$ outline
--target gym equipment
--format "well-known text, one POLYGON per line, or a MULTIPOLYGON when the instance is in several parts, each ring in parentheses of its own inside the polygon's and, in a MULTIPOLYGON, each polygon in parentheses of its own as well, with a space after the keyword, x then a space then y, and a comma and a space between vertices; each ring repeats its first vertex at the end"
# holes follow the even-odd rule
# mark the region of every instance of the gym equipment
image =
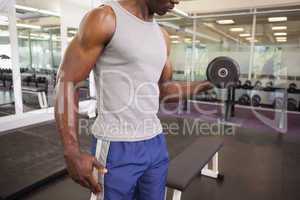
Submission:
POLYGON ((207 70, 207 79, 217 87, 221 89, 227 89, 227 98, 224 105, 225 110, 223 118, 226 121, 228 121, 230 117, 233 117, 235 108, 234 109, 235 103, 235 88, 239 85, 240 67, 238 63, 234 60, 232 58, 226 57, 222 57, 222 56, 216 58, 209 63, 207 70))
POLYGON ((207 90, 206 92, 205 90, 204 95, 201 99, 200 97, 200 100, 209 101, 211 100, 210 94, 207 90))
POLYGON ((209 63, 207 70, 207 79, 217 87, 220 88, 228 88, 232 86, 234 87, 237 85, 239 78, 240 73, 240 69, 239 65, 236 61, 231 58, 227 57, 217 57, 209 63))
POLYGON ((217 99, 217 95, 216 91, 212 91, 214 92, 211 92, 210 97, 211 97, 211 101, 216 101, 217 99))
POLYGON ((261 102, 261 97, 258 95, 253 95, 251 99, 251 106, 252 104, 255 108, 256 107, 260 106, 261 102))
POLYGON ((287 91, 289 92, 287 93, 296 93, 297 89, 297 85, 295 83, 291 83, 290 85, 289 83, 289 87, 287 91))
POLYGON ((262 90, 262 82, 258 80, 259 81, 256 81, 254 85, 254 89, 260 90, 261 88, 262 90))
POLYGON ((238 63, 234 60, 232 58, 226 57, 221 56, 216 58, 209 63, 207 70, 207 79, 217 87, 221 89, 227 89, 227 98, 224 103, 224 113, 223 120, 228 121, 230 117, 233 117, 235 108, 234 109, 235 103, 235 88, 240 86, 238 85, 242 84, 239 81, 240 73, 240 67, 238 63))
MULTIPOLYGON (((211 82, 213 84, 218 88, 223 89, 227 89, 230 97, 226 100, 225 105, 227 112, 226 117, 229 112, 233 117, 234 107, 235 91, 234 91, 236 86, 238 85, 240 73, 240 68, 238 63, 231 58, 227 57, 221 57, 223 56, 213 59, 209 64, 206 72, 207 76, 207 80, 211 82), (231 112, 228 111, 230 110, 231 112)), ((217 95, 216 93, 212 94, 209 94, 205 93, 205 97, 204 99, 208 101, 212 101, 216 100, 217 95)), ((183 110, 186 111, 185 106, 182 106, 183 110)))
POLYGON ((266 83, 265 86, 264 91, 268 91, 271 92, 277 90, 273 87, 274 85, 272 81, 270 81, 266 83))
POLYGON ((0 54, 0 58, 3 59, 10 59, 10 57, 4 54, 2 54, 1 56, 0 54))
POLYGON ((238 103, 241 105, 250 105, 250 98, 248 94, 244 94, 239 98, 238 103))
MULTIPOLYGON (((232 59, 228 57, 217 57, 209 63, 206 73, 207 75, 207 80, 214 84, 218 88, 227 90, 227 98, 224 103, 224 107, 225 109, 223 118, 226 122, 229 118, 234 116, 235 96, 235 89, 239 82, 240 68, 237 62, 232 59)), ((213 101, 217 100, 217 93, 211 93, 205 92, 203 100, 209 101, 213 101)), ((181 103, 180 110, 183 111, 187 111, 188 103, 188 99, 187 99, 181 103)))
POLYGON ((205 96, 204 100, 207 101, 216 101, 217 99, 217 93, 214 91, 210 91, 212 92, 207 92, 203 93, 205 94, 205 96))
POLYGON ((284 99, 281 97, 276 97, 273 102, 272 104, 273 108, 275 108, 282 109, 284 105, 284 99))
POLYGON ((27 84, 25 85, 28 86, 30 85, 30 82, 32 82, 32 77, 30 76, 25 77, 22 81, 27 84))
POLYGON ((211 138, 198 138, 194 143, 189 146, 180 154, 171 161, 169 167, 167 181, 167 188, 174 189, 172 200, 180 200, 182 192, 187 188, 194 178, 200 174, 205 176, 219 180, 223 180, 223 175, 219 174, 218 163, 218 153, 223 145, 223 141, 219 140, 215 140, 211 138), (212 169, 209 169, 208 165, 209 161, 212 161, 212 169))
POLYGON ((265 87, 268 88, 273 88, 273 84, 274 85, 272 81, 270 81, 266 83, 265 87))
POLYGON ((2 69, 0 69, 0 80, 2 83, 2 85, 4 85, 3 81, 4 79, 4 77, 2 69))
POLYGON ((253 87, 252 86, 252 82, 250 80, 246 80, 244 84, 242 86, 243 89, 252 89, 253 87))
POLYGON ((2 83, 2 86, 5 88, 13 89, 12 88, 13 83, 12 78, 12 70, 8 69, 1 69, 0 75, 0 79, 2 83))
POLYGON ((12 100, 11 102, 7 102, 3 103, 0 104, 0 117, 6 116, 10 115, 15 114, 15 108, 14 103, 12 100))
POLYGON ((46 92, 44 88, 32 87, 22 87, 22 92, 25 98, 25 95, 29 95, 27 96, 32 97, 34 96, 37 97, 39 108, 44 109, 42 108, 46 108, 48 107, 48 103, 46 95, 46 92))
POLYGON ((297 100, 293 98, 289 98, 288 101, 287 106, 289 111, 297 111, 298 109, 298 105, 297 100))
POLYGON ((48 92, 49 82, 47 77, 44 76, 46 75, 40 75, 38 76, 34 74, 28 73, 26 74, 22 74, 22 87, 27 88, 32 88, 29 90, 44 90, 44 91, 47 96, 48 92))
POLYGON ((237 83, 237 84, 236 88, 239 89, 242 87, 242 83, 240 79, 237 83))
POLYGON ((229 121, 230 117, 234 117, 235 115, 235 89, 234 87, 230 87, 229 89, 228 87, 227 94, 227 98, 225 102, 224 109, 225 112, 224 113, 223 119, 226 121, 229 121))

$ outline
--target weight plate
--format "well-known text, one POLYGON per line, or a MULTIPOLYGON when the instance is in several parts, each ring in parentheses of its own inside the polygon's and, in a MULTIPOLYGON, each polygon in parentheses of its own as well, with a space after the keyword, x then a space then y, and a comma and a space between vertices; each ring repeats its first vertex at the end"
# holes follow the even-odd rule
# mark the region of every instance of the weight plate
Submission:
POLYGON ((298 110, 297 105, 298 107, 297 102, 297 100, 292 98, 288 98, 288 105, 287 106, 289 111, 297 111, 298 110))
POLYGON ((254 95, 251 100, 251 103, 254 107, 258 107, 259 106, 261 101, 261 97, 258 95, 254 95))
POLYGON ((207 70, 207 79, 217 87, 220 88, 227 88, 231 86, 237 86, 239 80, 240 72, 240 68, 238 63, 232 59, 228 57, 217 57, 209 63, 207 70))

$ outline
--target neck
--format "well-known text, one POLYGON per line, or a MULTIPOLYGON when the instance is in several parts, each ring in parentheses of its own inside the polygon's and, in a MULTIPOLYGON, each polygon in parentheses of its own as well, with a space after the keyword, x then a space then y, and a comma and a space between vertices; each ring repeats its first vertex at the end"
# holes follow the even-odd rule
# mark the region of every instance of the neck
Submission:
POLYGON ((150 11, 149 5, 147 1, 148 0, 128 0, 126 1, 127 7, 134 15, 135 15, 143 20, 148 21, 152 21, 154 16, 154 13, 150 11))

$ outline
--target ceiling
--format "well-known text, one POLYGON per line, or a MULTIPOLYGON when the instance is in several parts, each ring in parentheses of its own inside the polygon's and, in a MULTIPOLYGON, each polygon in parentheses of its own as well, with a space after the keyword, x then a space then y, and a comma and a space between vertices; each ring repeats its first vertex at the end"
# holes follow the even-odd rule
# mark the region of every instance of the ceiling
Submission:
MULTIPOLYGON (((16 0, 16 4, 19 5, 27 6, 36 8, 40 9, 44 9, 56 12, 60 12, 60 1, 62 0, 52 0, 48 1, 40 0, 16 0)), ((81 0, 84 2, 87 0, 81 0)), ((74 1, 76 0, 72 0, 70 1, 74 1)))
POLYGON ((185 0, 181 0, 182 2, 176 7, 179 9, 184 11, 188 13, 197 13, 201 14, 206 13, 212 13, 217 12, 232 11, 248 9, 257 8, 279 7, 283 7, 292 5, 292 6, 296 5, 300 5, 300 0, 185 0))
MULTIPOLYGON (((230 28, 236 27, 245 29, 242 33, 247 33, 251 34, 252 32, 253 15, 243 15, 239 16, 215 17, 200 18, 197 22, 197 33, 201 33, 197 39, 201 41, 201 43, 221 42, 225 40, 241 43, 248 45, 251 43, 243 37, 240 37, 241 32, 231 32, 230 28), (220 25, 215 22, 221 19, 230 19, 234 20, 234 25, 220 25)), ((283 31, 287 33, 287 42, 290 43, 299 44, 300 39, 300 12, 292 12, 290 13, 268 14, 258 16, 257 19, 256 33, 257 43, 264 44, 272 44, 277 43, 272 29, 272 25, 268 21, 268 17, 273 16, 279 16, 284 15, 288 17, 288 21, 284 23, 277 23, 277 25, 283 25, 287 26, 287 30, 283 31)), ((60 22, 58 17, 53 17, 36 13, 23 11, 18 9, 17 16, 20 22, 46 27, 59 26, 60 22)), ((167 15, 162 17, 156 17, 160 20, 165 21, 178 27, 179 27, 180 31, 168 28, 168 29, 171 34, 176 34, 181 35, 182 38, 191 37, 191 34, 183 31, 186 28, 192 31, 193 24, 192 20, 177 17, 172 14, 167 15)), ((17 4, 25 5, 33 7, 36 6, 43 9, 55 10, 59 9, 59 0, 46 1, 34 0, 17 0, 17 4)), ((201 7, 201 5, 205 5, 206 0, 182 0, 182 4, 187 3, 192 3, 201 7)), ((74 0, 64 0, 67 1, 71 1, 82 6, 87 6, 90 1, 74 0)), ((300 9, 300 6, 290 6, 289 9, 300 9)), ((277 3, 283 2, 280 0, 272 0, 277 3)), ((236 0, 222 0, 222 2, 234 1, 236 0)), ((284 0, 289 2, 294 0, 284 0)), ((233 13, 231 12, 222 12, 225 13, 233 13)), ((263 0, 267 2, 269 0, 263 0)), ((284 9, 282 6, 280 9, 284 9)))
MULTIPOLYGON (((293 5, 300 5, 300 0, 252 0, 250 1, 242 0, 187 0, 179 0, 182 2, 176 7, 188 13, 194 12, 195 13, 206 13, 219 12, 239 10, 246 9, 255 8, 264 8, 277 6, 278 7, 293 5)), ((59 12, 60 10, 60 1, 67 1, 71 2, 76 5, 88 8, 90 7, 93 1, 95 5, 103 0, 53 0, 49 1, 33 0, 16 0, 17 4, 25 5, 34 7, 39 8, 47 9, 59 12)))
MULTIPOLYGON (((222 41, 226 40, 240 44, 250 45, 250 40, 252 33, 253 15, 248 14, 248 15, 231 16, 221 17, 210 17, 198 19, 196 22, 197 29, 197 33, 202 33, 203 37, 200 36, 196 38, 202 42, 200 43, 218 43, 217 40, 222 41), (228 25, 221 25, 217 23, 217 20, 223 20, 226 19, 230 19, 234 21, 234 24, 228 25), (240 32, 233 32, 229 30, 232 28, 240 28, 244 29, 240 32), (214 38, 215 40, 208 39, 204 36, 208 36, 214 38), (250 34, 247 36, 239 34, 250 34)), ((274 14, 263 14, 257 15, 256 21, 257 23, 255 36, 257 41, 255 41, 257 45, 278 45, 285 44, 296 45, 300 47, 300 11, 296 12, 283 12, 274 14), (269 17, 279 17, 284 15, 288 19, 286 22, 282 22, 270 23, 268 20, 269 17), (286 34, 286 42, 278 42, 277 39, 279 37, 273 34, 286 34), (286 30, 278 31, 271 29, 275 26, 286 26, 286 30)), ((167 15, 169 16, 159 17, 159 21, 166 21, 170 24, 175 25, 179 27, 177 31, 172 28, 168 28, 168 30, 171 34, 180 35, 182 40, 186 37, 192 37, 192 34, 188 34, 183 30, 187 28, 191 30, 193 29, 193 20, 186 19, 175 17, 171 15, 167 15)), ((289 9, 300 9, 300 6, 295 6, 293 7, 289 7, 289 9)))

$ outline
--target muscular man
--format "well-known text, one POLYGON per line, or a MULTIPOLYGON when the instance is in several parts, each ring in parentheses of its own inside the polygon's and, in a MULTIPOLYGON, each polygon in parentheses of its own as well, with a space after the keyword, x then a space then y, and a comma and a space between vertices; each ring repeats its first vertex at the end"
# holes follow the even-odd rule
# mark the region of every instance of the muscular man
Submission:
POLYGON ((162 133, 162 127, 157 116, 160 101, 174 101, 208 89, 212 86, 207 82, 199 82, 183 83, 172 81, 172 66, 169 58, 170 52, 170 43, 168 33, 160 27, 153 18, 155 13, 161 16, 175 7, 179 0, 125 0, 120 2, 113 1, 93 10, 86 15, 82 22, 78 33, 68 47, 59 70, 56 98, 55 111, 56 120, 64 148, 64 154, 69 173, 73 180, 92 191, 93 199, 118 200, 131 200, 135 199, 144 200, 163 200, 168 166, 168 154, 165 139, 162 133), (76 87, 78 83, 86 79, 93 69, 97 93, 97 105, 98 115, 91 129, 94 139, 93 155, 86 154, 80 150, 78 138, 78 91, 76 87))

